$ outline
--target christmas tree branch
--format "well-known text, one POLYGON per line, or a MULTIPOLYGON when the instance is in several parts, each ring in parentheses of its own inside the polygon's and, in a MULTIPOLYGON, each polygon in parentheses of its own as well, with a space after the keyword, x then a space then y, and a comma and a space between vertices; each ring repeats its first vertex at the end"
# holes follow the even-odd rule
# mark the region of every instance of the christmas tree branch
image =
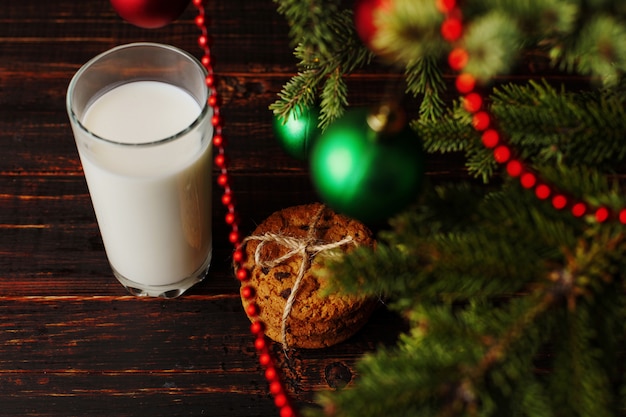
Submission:
POLYGON ((554 416, 555 410, 570 410, 569 416, 591 416, 593 409, 603 415, 616 415, 620 401, 619 390, 612 392, 608 387, 623 384, 623 372, 613 370, 620 351, 613 349, 599 362, 598 349, 608 340, 624 343, 623 323, 611 321, 598 331, 599 323, 590 323, 590 317, 604 317, 596 308, 605 310, 608 317, 624 318, 624 280, 616 274, 625 265, 626 246, 624 235, 619 226, 594 230, 597 226, 586 227, 583 223, 562 218, 551 207, 537 208, 523 191, 510 186, 505 193, 488 194, 475 206, 467 206, 455 213, 452 204, 466 200, 469 190, 463 187, 438 191, 441 201, 418 210, 400 217, 398 227, 375 251, 353 251, 340 261, 329 261, 327 279, 341 283, 338 288, 344 289, 359 285, 365 293, 378 291, 390 299, 389 306, 408 317, 412 331, 400 337, 397 349, 386 349, 365 357, 359 367, 360 379, 349 391, 322 395, 321 402, 337 416, 366 417, 378 415, 405 416, 417 411, 424 416, 504 415, 554 416), (554 361, 544 365, 551 368, 548 376, 535 370, 537 354, 548 346, 555 347, 554 361), (377 279, 375 273, 392 275, 394 279, 377 279), (598 398, 597 408, 589 408, 591 398, 598 398), (461 222, 462 214, 473 221, 461 222), (565 323, 579 323, 574 327, 562 326, 565 323), (548 388, 554 398, 544 395, 548 388))
POLYGON ((286 0, 273 0, 279 4, 278 11, 287 17, 290 28, 290 36, 295 46, 295 55, 299 60, 298 65, 302 71, 292 78, 283 88, 278 99, 269 106, 274 114, 284 119, 297 107, 309 107, 320 104, 320 119, 317 125, 323 130, 333 121, 342 115, 348 103, 348 93, 343 76, 370 63, 372 55, 359 41, 352 27, 352 11, 340 8, 340 2, 329 3, 311 0, 305 2, 286 0), (317 96, 321 97, 321 102, 317 103, 317 96))

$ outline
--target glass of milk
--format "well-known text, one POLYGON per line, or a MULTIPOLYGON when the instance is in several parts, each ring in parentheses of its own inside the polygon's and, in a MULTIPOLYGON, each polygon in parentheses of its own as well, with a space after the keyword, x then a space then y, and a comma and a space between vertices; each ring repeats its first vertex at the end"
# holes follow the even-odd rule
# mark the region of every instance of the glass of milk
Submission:
POLYGON ((206 70, 193 56, 172 46, 150 43, 135 43, 117 47, 103 53, 86 63, 74 76, 67 91, 67 110, 107 257, 116 278, 134 295, 172 298, 178 296, 205 277, 212 255, 211 204, 212 166, 212 109, 207 103, 209 92, 206 83, 206 70))

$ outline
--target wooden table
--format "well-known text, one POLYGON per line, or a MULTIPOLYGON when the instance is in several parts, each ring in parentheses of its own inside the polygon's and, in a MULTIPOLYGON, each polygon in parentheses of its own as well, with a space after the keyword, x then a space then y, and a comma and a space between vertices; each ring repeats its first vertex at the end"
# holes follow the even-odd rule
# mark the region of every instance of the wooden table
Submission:
MULTIPOLYGON (((196 10, 190 5, 180 20, 159 30, 142 30, 120 20, 107 1, 38 0, 3 1, 0 10, 0 416, 270 416, 276 413, 257 357, 231 269, 231 250, 217 186, 214 199, 214 255, 208 278, 181 297, 173 300, 130 297, 110 273, 65 110, 65 92, 70 79, 82 64, 99 53, 117 45, 137 41, 167 42, 201 57, 196 41, 199 32, 193 22, 196 10)), ((233 186, 242 218, 242 232, 248 233, 273 211, 292 205, 315 201, 306 166, 283 153, 272 133, 269 104, 296 69, 284 19, 277 14, 272 0, 210 1, 207 7, 221 95, 233 186)), ((381 307, 362 331, 345 343, 327 349, 297 351, 286 361, 279 346, 274 346, 290 390, 300 406, 310 403, 318 390, 339 388, 355 380, 354 362, 362 353, 394 340, 401 321, 381 307)), ((350 84, 365 84, 352 98, 353 105, 368 101, 384 88, 381 78, 364 75, 351 78, 350 84)))

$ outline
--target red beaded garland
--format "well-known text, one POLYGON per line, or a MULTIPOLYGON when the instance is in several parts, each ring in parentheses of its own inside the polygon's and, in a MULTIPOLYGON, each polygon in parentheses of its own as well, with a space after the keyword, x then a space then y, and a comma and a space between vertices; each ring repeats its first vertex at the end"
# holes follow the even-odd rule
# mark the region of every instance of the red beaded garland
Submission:
POLYGON ((485 131, 482 136, 482 140, 483 144, 486 148, 492 148, 496 147, 499 143, 500 139, 500 136, 498 132, 492 129, 485 131))
POLYGON ((257 304, 255 303, 251 303, 247 306, 246 310, 247 314, 252 317, 257 317, 260 312, 260 310, 257 304))
POLYGON ((269 388, 270 392, 275 395, 283 392, 283 389, 282 384, 281 384, 277 381, 272 381, 269 388))
POLYGON ((571 210, 574 217, 581 217, 586 214, 587 210, 587 208, 586 204, 580 202, 575 204, 574 204, 571 210))
POLYGON ((219 175, 216 182, 219 186, 224 187, 228 185, 228 175, 225 173, 223 173, 219 175))
POLYGON ((608 209, 604 207, 601 207, 596 210, 595 215, 596 220, 600 223, 604 222, 608 220, 610 214, 608 209))
POLYGON ((245 260, 245 256, 242 250, 241 249, 237 249, 233 254, 233 261, 238 264, 240 264, 245 260))
POLYGON ((225 223, 229 225, 233 225, 237 221, 237 217, 235 213, 232 213, 230 212, 225 215, 225 223))
POLYGON ((489 114, 485 111, 480 111, 473 116, 472 123, 474 127, 477 131, 483 131, 487 129, 489 127, 490 123, 490 118, 489 114))
MULTIPOLYGON (((259 354, 259 362, 262 366, 267 367, 271 365, 272 363, 272 359, 271 355, 267 352, 264 352, 259 354)), ((283 384, 279 381, 271 381, 273 382, 277 382, 283 384)))
POLYGON ((278 373, 275 367, 267 367, 265 371, 265 378, 269 381, 274 382, 278 376, 278 373))
POLYGON ((509 148, 508 147, 504 145, 500 145, 495 148, 493 154, 495 160, 499 163, 505 163, 509 160, 511 156, 511 152, 509 148))
POLYGON ((262 351, 267 348, 267 343, 264 336, 263 335, 259 335, 255 340, 254 345, 257 350, 262 351))
MULTIPOLYGON (((239 222, 235 202, 230 184, 225 147, 226 141, 222 135, 223 121, 220 112, 220 102, 219 95, 215 87, 216 83, 213 67, 213 58, 210 51, 211 39, 208 33, 207 25, 209 20, 206 16, 204 4, 206 0, 193 0, 193 4, 196 8, 198 13, 194 21, 195 25, 200 29, 201 33, 197 40, 198 45, 204 53, 200 61, 207 71, 205 83, 210 92, 207 103, 213 110, 211 121, 214 131, 212 142, 217 151, 214 161, 216 167, 220 168, 220 173, 217 178, 217 184, 223 188, 222 202, 228 211, 225 217, 225 223, 231 227, 228 239, 234 247, 233 260, 235 264, 236 278, 243 283, 248 281, 250 277, 250 271, 243 266, 245 255, 241 248, 241 236, 239 230, 239 222)), ((265 375, 270 384, 269 389, 274 398, 280 417, 296 417, 296 412, 292 406, 286 390, 274 365, 274 361, 269 351, 264 334, 265 325, 258 317, 261 309, 254 301, 257 292, 253 286, 247 284, 242 287, 241 292, 242 297, 250 302, 246 308, 248 316, 255 318, 250 328, 251 333, 255 336, 254 345, 259 354, 259 363, 266 368, 265 375)))
POLYGON ((213 138, 213 145, 216 147, 220 148, 224 146, 225 145, 223 137, 219 134, 215 134, 213 138))
POLYGON ((466 73, 462 73, 457 77, 455 85, 457 89, 460 93, 471 93, 474 89, 476 84, 476 80, 474 76, 470 74, 466 73))
POLYGON ((553 197, 552 202, 553 207, 558 210, 561 210, 565 208, 568 202, 566 197, 560 194, 553 197))
POLYGON ((436 0, 436 5, 437 9, 443 13, 448 13, 452 11, 456 6, 456 0, 436 0))
POLYGON ((507 163, 507 173, 512 177, 517 177, 521 175, 523 170, 523 167, 519 160, 512 160, 507 163))
POLYGON ((249 278, 249 273, 247 269, 245 268, 238 268, 236 272, 236 278, 240 281, 247 281, 249 278))
POLYGON ((550 196, 551 192, 550 188, 545 184, 539 184, 535 189, 535 193, 537 197, 541 200, 545 200, 546 199, 550 196))
POLYGON ((454 48, 448 56, 448 63, 451 68, 457 71, 459 71, 463 69, 467 63, 469 59, 469 55, 465 49, 459 48, 454 48))
POLYGON ((293 417, 296 415, 294 411, 290 405, 288 404, 285 405, 285 406, 280 409, 280 417, 293 417))
MULTIPOLYGON (((254 288, 255 287, 249 286, 251 285, 247 285, 243 287, 242 286, 241 293, 242 297, 247 300, 252 300, 256 296, 256 292, 254 288)), ((260 323, 256 326, 262 325, 262 323, 260 323)), ((252 331, 253 335, 254 334, 256 332, 252 331)), ((252 323, 256 324, 257 322, 252 323)))
POLYGON ((462 23, 460 19, 455 17, 448 17, 443 23, 441 27, 441 33, 444 38, 445 39, 451 42, 455 41, 459 39, 462 33, 462 23))
POLYGON ((537 180, 536 176, 532 173, 526 173, 522 175, 520 180, 522 187, 529 189, 534 187, 536 185, 537 181, 537 180))
POLYGON ((258 336, 260 334, 265 331, 265 326, 263 322, 257 321, 256 321, 251 324, 250 329, 251 333, 258 336))
POLYGON ((275 405, 280 408, 281 408, 287 405, 287 398, 283 393, 279 393, 274 397, 275 405))
MULTIPOLYGON (((500 133, 491 127, 492 120, 490 114, 482 109, 484 100, 480 94, 475 91, 477 81, 474 75, 463 71, 470 58, 468 51, 455 43, 463 36, 463 29, 462 12, 456 0, 435 0, 436 7, 444 16, 440 29, 441 36, 451 44, 452 48, 448 55, 448 65, 455 71, 459 72, 455 80, 455 86, 458 92, 463 96, 462 105, 467 112, 472 114, 472 125, 475 130, 482 133, 481 139, 484 146, 489 149, 493 149, 493 156, 496 162, 506 165, 506 172, 512 177, 519 177, 522 187, 534 190, 535 195, 542 200, 546 200, 556 191, 546 184, 539 182, 536 175, 528 170, 521 161, 514 158, 512 150, 506 145, 501 143, 500 133)), ((562 210, 569 206, 574 217, 581 217, 588 213, 588 204, 581 201, 572 203, 565 195, 556 192, 551 201, 552 206, 558 210, 562 210)), ((600 223, 616 217, 621 224, 626 224, 626 208, 622 209, 617 215, 612 215, 610 210, 606 207, 597 207, 594 213, 595 220, 600 223)))
POLYGON ((463 101, 463 105, 466 111, 470 113, 474 113, 480 110, 482 106, 483 102, 482 98, 479 94, 474 92, 466 95, 463 101))
POLYGON ((230 190, 227 189, 222 196, 222 198, 221 199, 224 206, 229 206, 232 204, 233 200, 232 194, 231 194, 230 190))

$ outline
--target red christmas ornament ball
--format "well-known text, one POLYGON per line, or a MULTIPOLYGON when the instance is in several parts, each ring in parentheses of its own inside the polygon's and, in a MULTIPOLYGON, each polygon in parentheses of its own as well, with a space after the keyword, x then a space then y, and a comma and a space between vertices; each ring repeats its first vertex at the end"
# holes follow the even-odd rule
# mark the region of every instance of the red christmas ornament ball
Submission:
POLYGON ((149 29, 153 29, 162 27, 170 23, 179 17, 188 5, 190 0, 110 0, 113 7, 122 18, 132 24, 139 27, 149 29))
POLYGON ((390 10, 392 5, 392 0, 356 0, 354 7, 354 22, 356 31, 363 43, 372 51, 376 53, 376 49, 373 44, 373 41, 379 29, 377 22, 376 14, 390 10))

